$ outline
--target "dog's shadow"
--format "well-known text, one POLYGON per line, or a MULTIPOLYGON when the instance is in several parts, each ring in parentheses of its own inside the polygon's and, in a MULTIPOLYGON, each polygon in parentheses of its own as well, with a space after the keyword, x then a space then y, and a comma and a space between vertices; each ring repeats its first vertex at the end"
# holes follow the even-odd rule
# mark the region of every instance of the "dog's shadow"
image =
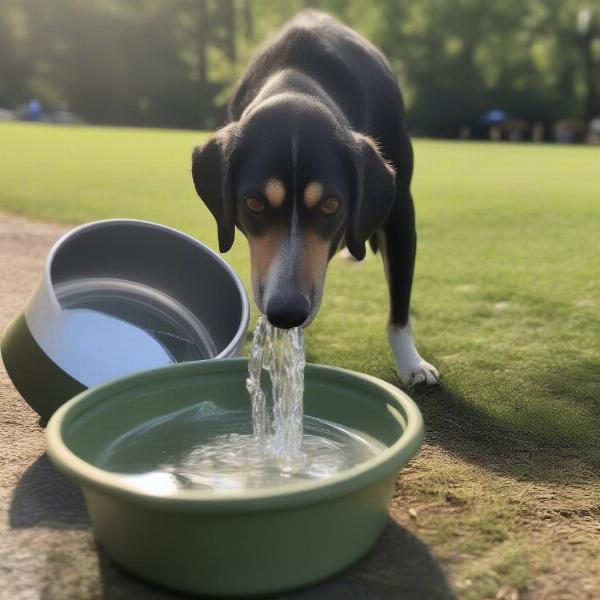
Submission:
MULTIPOLYGON (((600 478, 600 466, 593 452, 585 452, 571 439, 561 439, 555 428, 548 430, 545 438, 535 438, 522 429, 513 429, 506 423, 482 412, 478 407, 450 388, 441 385, 429 387, 415 387, 407 391, 417 403, 423 414, 429 442, 447 449, 469 462, 521 479, 540 481, 578 484, 600 478)), ((587 412, 588 420, 600 424, 600 405, 578 395, 577 386, 566 394, 574 405, 587 412)), ((596 364, 585 369, 588 378, 596 378, 600 385, 600 365, 596 364)), ((549 371, 542 375, 550 386, 558 386, 558 376, 549 371)), ((577 381, 566 368, 560 375, 568 381, 577 381)), ((574 369, 572 373, 580 373, 574 369)), ((527 407, 531 411, 536 409, 527 407)))
MULTIPOLYGON (((413 534, 390 519, 381 536, 371 550, 353 566, 341 573, 317 585, 287 594, 274 596, 279 599, 310 600, 314 599, 333 600, 351 598, 370 600, 411 597, 416 598, 447 599, 455 597, 439 563, 426 546, 413 534)), ((48 527, 58 529, 88 529, 90 525, 83 497, 78 488, 55 470, 45 454, 39 457, 22 476, 12 496, 10 511, 10 525, 14 528, 48 527)), ((186 596, 148 584, 128 573, 110 560, 102 549, 97 547, 103 598, 140 597, 162 599, 186 596)))
MULTIPOLYGON (((510 421, 496 418, 446 384, 431 386, 416 385, 408 389, 400 385, 390 363, 390 369, 379 375, 405 391, 418 405, 423 415, 426 433, 426 441, 432 445, 441 447, 472 464, 517 478, 533 481, 577 484, 600 479, 600 465, 598 461, 598 440, 588 440, 587 448, 564 434, 562 438, 557 428, 548 427, 545 432, 534 437, 523 426, 511 427, 510 421)), ((536 375, 545 385, 586 415, 587 420, 600 428, 600 404, 596 400, 595 390, 600 386, 600 361, 580 361, 571 365, 562 365, 560 369, 549 367, 536 375), (577 382, 586 382, 586 389, 577 382)), ((540 411, 547 410, 547 404, 539 406, 533 403, 512 410, 527 411, 529 420, 549 420, 540 411)), ((309 347, 307 354, 307 362, 320 362, 318 353, 311 352, 309 347)), ((353 364, 354 356, 341 356, 338 365, 353 364)))

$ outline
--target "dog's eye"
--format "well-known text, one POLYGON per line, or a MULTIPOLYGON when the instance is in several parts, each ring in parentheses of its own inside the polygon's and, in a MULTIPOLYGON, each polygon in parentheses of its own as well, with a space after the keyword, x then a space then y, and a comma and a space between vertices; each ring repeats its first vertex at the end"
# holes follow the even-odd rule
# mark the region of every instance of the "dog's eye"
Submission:
POLYGON ((321 202, 320 207, 322 212, 327 215, 331 215, 337 212, 340 202, 336 197, 330 197, 321 202))
POLYGON ((265 207, 264 202, 258 198, 252 197, 248 197, 244 200, 249 210, 254 213, 259 213, 263 211, 265 207))

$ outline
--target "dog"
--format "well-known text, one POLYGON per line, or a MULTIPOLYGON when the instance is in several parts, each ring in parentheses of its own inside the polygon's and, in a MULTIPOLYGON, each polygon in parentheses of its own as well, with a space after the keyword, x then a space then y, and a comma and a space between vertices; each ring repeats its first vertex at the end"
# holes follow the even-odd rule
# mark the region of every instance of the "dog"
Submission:
POLYGON ((305 327, 313 320, 320 306, 328 262, 344 244, 356 260, 364 259, 366 242, 381 253, 389 289, 390 309, 387 331, 399 378, 405 384, 433 384, 439 382, 438 370, 418 354, 411 333, 409 310, 416 246, 415 216, 410 187, 413 169, 412 146, 405 125, 403 99, 395 77, 384 55, 365 39, 330 16, 314 10, 304 10, 286 24, 274 40, 254 57, 235 89, 229 105, 229 123, 192 152, 192 175, 196 190, 216 220, 220 252, 227 252, 233 244, 236 226, 246 237, 249 245, 253 294, 256 304, 272 324, 280 328, 305 327))

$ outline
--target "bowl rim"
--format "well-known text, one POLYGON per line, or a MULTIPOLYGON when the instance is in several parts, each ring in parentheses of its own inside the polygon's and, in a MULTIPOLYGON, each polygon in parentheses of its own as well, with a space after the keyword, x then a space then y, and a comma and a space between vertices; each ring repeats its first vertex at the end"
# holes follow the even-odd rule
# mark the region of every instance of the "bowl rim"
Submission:
MULTIPOLYGON (((190 244, 207 255, 226 272, 234 283, 241 301, 241 313, 237 330, 225 348, 214 357, 215 359, 227 356, 238 347, 245 337, 249 325, 250 309, 248 295, 240 278, 228 262, 220 255, 204 243, 188 234, 167 225, 147 220, 124 218, 114 218, 93 221, 82 224, 64 233, 51 247, 46 257, 42 270, 41 278, 47 293, 45 300, 49 303, 53 314, 61 314, 63 310, 56 296, 55 289, 55 284, 52 278, 52 269, 57 255, 67 243, 93 230, 118 226, 128 226, 158 230, 180 239, 190 244)), ((32 307, 28 305, 25 313, 31 313, 32 307)))
POLYGON ((63 431, 74 418, 106 397, 160 381, 199 377, 203 372, 231 372, 247 368, 247 358, 226 358, 177 364, 136 373, 84 391, 59 408, 49 420, 46 431, 46 447, 49 458, 60 471, 84 488, 159 509, 198 512, 243 512, 272 510, 325 501, 354 492, 394 474, 415 455, 420 447, 424 432, 422 415, 414 401, 394 385, 372 376, 342 368, 306 363, 306 373, 310 379, 331 381, 331 377, 344 379, 351 387, 381 392, 393 404, 397 414, 388 407, 392 417, 404 425, 404 431, 393 444, 373 457, 326 479, 293 483, 256 489, 232 490, 178 490, 167 493, 145 491, 124 478, 122 474, 107 471, 82 459, 69 448, 63 438, 63 431))

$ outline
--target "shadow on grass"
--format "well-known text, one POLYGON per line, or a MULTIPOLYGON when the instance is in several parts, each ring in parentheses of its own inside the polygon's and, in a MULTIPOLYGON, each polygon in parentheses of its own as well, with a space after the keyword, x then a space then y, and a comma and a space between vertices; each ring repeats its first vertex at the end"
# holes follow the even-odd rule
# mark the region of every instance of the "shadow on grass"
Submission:
MULTIPOLYGON (((527 480, 565 483, 578 483, 600 479, 600 448, 597 437, 589 440, 589 444, 573 441, 565 432, 561 437, 559 427, 552 427, 551 400, 538 405, 528 406, 525 398, 522 403, 521 410, 512 424, 505 419, 483 411, 480 404, 469 400, 442 381, 442 386, 415 386, 409 389, 401 386, 390 368, 390 375, 379 375, 404 389, 417 403, 423 415, 427 442, 438 445, 469 462, 502 473, 527 480), (536 421, 536 434, 527 430, 526 423, 536 421), (540 422, 547 422, 549 426, 539 427, 540 422)), ((595 423, 600 432, 600 401, 596 401, 594 391, 600 389, 600 364, 580 362, 572 366, 550 367, 544 372, 539 372, 537 381, 531 382, 537 391, 544 389, 548 399, 559 398, 561 402, 568 402, 585 413, 589 423, 595 423)), ((318 354, 307 350, 307 362, 320 362, 318 354)), ((338 364, 353 363, 341 357, 338 364)))
MULTIPOLYGON (((345 600, 349 598, 359 600, 388 600, 394 598, 415 598, 433 600, 452 600, 456 597, 440 565, 425 545, 414 535, 390 519, 380 537, 371 550, 355 564, 341 573, 315 585, 292 592, 267 596, 273 600, 345 600)), ((131 574, 109 559, 105 552, 97 545, 104 598, 143 598, 162 600, 169 598, 188 598, 197 597, 149 584, 131 574)))
MULTIPOLYGON (((429 441, 442 446, 472 463, 525 479, 575 484, 600 479, 600 448, 597 439, 582 440, 576 441, 558 433, 558 428, 546 427, 543 434, 526 432, 524 427, 515 427, 484 413, 462 396, 443 386, 429 388, 415 387, 408 391, 418 404, 423 414, 429 441)), ((579 363, 571 368, 550 369, 539 375, 539 380, 544 386, 550 397, 560 397, 561 401, 568 401, 585 412, 590 423, 600 425, 600 405, 589 391, 582 393, 577 381, 586 381, 586 390, 600 389, 600 365, 579 363)), ((545 409, 539 416, 540 421, 551 421, 545 409)), ((531 410, 527 417, 530 421, 536 416, 531 410)), ((547 408, 547 403, 540 410, 547 408)))

